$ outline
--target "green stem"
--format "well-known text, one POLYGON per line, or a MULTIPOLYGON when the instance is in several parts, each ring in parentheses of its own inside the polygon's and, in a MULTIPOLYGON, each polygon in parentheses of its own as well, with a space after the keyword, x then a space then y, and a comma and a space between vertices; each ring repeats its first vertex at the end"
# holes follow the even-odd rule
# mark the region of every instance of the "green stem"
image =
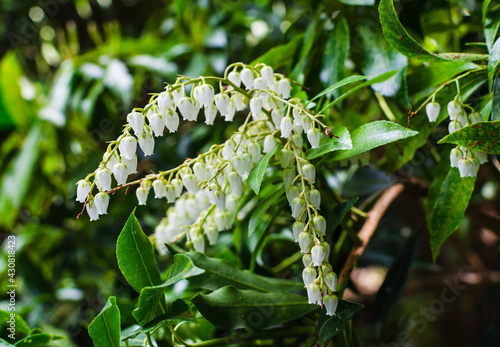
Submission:
POLYGON ((301 251, 297 252, 291 256, 285 259, 279 264, 272 268, 271 267, 271 272, 275 274, 280 272, 284 270, 293 264, 297 261, 302 258, 302 254, 301 251))

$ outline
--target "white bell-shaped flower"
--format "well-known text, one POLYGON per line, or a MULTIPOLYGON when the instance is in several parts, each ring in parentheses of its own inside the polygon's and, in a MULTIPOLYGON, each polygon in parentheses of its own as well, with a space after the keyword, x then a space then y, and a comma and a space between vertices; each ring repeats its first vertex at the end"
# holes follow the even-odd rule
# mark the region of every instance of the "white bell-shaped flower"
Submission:
POLYGON ((306 207, 305 202, 302 198, 298 197, 292 200, 292 206, 291 204, 292 213, 292 217, 299 220, 300 216, 305 209, 306 207))
POLYGON ((462 128, 463 126, 460 122, 455 119, 456 120, 451 121, 449 124, 448 128, 450 133, 452 133, 462 128))
POLYGON ((332 316, 336 314, 336 310, 338 305, 338 299, 335 295, 331 294, 327 294, 323 300, 323 303, 325 307, 327 315, 332 316))
POLYGON ((136 136, 140 136, 143 132, 144 124, 144 117, 141 113, 134 111, 130 113, 129 113, 127 117, 128 122, 132 128, 136 136))
POLYGON ((254 97, 250 99, 250 109, 252 113, 253 117, 258 119, 260 115, 262 108, 262 102, 258 97, 254 97))
POLYGON ((474 111, 469 115, 470 121, 472 124, 483 121, 482 117, 480 113, 476 111, 474 111))
POLYGON ((177 113, 172 109, 168 109, 164 117, 165 126, 166 126, 170 133, 173 133, 177 131, 179 124, 179 117, 177 113))
POLYGON ((254 77, 253 72, 248 68, 243 68, 240 74, 241 82, 243 82, 243 83, 247 90, 253 89, 253 85, 254 77))
POLYGON ((204 253, 205 249, 205 241, 202 234, 198 236, 196 236, 191 240, 193 245, 194 250, 201 253, 204 253))
POLYGON ((307 267, 312 265, 313 261, 312 262, 312 257, 310 253, 306 253, 302 256, 302 260, 304 267, 307 267))
POLYGON ((293 120, 288 116, 287 116, 282 119, 280 126, 281 133, 281 137, 286 138, 288 138, 290 135, 293 129, 293 120))
POLYGON ((104 162, 107 161, 105 165, 106 168, 111 171, 113 170, 113 166, 117 163, 119 162, 119 160, 116 155, 116 154, 108 152, 104 154, 103 160, 104 162))
POLYGON ((435 122, 437 119, 439 115, 440 111, 440 105, 436 102, 431 102, 426 105, 426 111, 428 118, 430 122, 435 122))
POLYGON ((136 192, 136 196, 140 205, 146 205, 146 203, 149 191, 150 190, 143 186, 141 186, 137 188, 136 192))
POLYGON ((174 106, 174 98, 172 94, 168 92, 164 92, 160 93, 157 99, 158 108, 160 113, 164 115, 166 114, 166 112, 174 106))
POLYGON ((209 104, 211 105, 205 106, 204 110, 205 118, 205 123, 208 125, 213 125, 214 121, 216 117, 217 111, 217 107, 213 104, 209 104))
POLYGON ((465 158, 460 160, 458 164, 458 168, 460 172, 460 176, 463 177, 475 177, 477 174, 479 163, 477 159, 465 158))
POLYGON ((261 148, 259 144, 255 142, 252 141, 247 147, 247 150, 251 157, 253 162, 255 163, 259 161, 261 156, 261 148))
POLYGON ((305 179, 312 183, 316 182, 315 181, 316 172, 315 167, 311 164, 306 164, 302 166, 302 173, 305 179))
POLYGON ((298 239, 299 246, 300 248, 302 253, 309 253, 310 246, 312 242, 312 238, 311 234, 305 231, 303 231, 299 234, 298 239))
POLYGON ((461 105, 458 101, 454 100, 448 103, 447 109, 449 114, 450 120, 455 120, 455 119, 463 110, 462 106, 461 105))
POLYGON ((258 77, 253 81, 253 85, 254 89, 260 90, 264 90, 267 89, 268 84, 265 78, 261 77, 258 77))
POLYGON ((109 199, 110 199, 108 194, 103 192, 100 192, 95 196, 94 201, 97 210, 99 215, 106 214, 107 214, 107 210, 109 203, 109 199))
POLYGON ((285 188, 288 188, 292 183, 295 178, 295 174, 293 170, 294 169, 284 169, 282 174, 284 185, 285 183, 285 188))
POLYGON ((153 181, 153 187, 155 195, 155 198, 160 199, 164 197, 165 197, 166 193, 165 183, 163 179, 155 179, 157 180, 153 181))
POLYGON ((293 156, 293 152, 290 150, 285 148, 281 150, 280 155, 280 162, 283 168, 287 168, 291 163, 293 156))
POLYGON ((195 193, 199 190, 198 183, 195 176, 192 174, 186 174, 182 176, 182 179, 184 186, 190 193, 195 193))
POLYGON ((205 233, 209 241, 210 246, 211 245, 215 245, 217 241, 219 232, 217 231, 216 227, 212 226, 205 227, 205 233))
POLYGON ((286 99, 290 98, 291 87, 290 82, 288 79, 284 78, 280 80, 278 85, 279 91, 279 92, 284 99, 286 99))
POLYGON ((281 122, 284 117, 283 112, 279 109, 274 109, 271 114, 271 117, 274 124, 276 128, 280 128, 281 126, 281 122))
POLYGON ((91 186, 89 181, 84 180, 79 180, 77 183, 77 194, 76 201, 83 203, 86 201, 87 197, 91 190, 91 186))
POLYGON ((308 303, 311 304, 318 304, 318 306, 321 302, 321 290, 318 284, 314 283, 311 283, 307 288, 308 299, 308 303))
POLYGON ((139 136, 139 145, 142 150, 143 151, 145 156, 153 155, 154 151, 154 147, 155 143, 153 136, 148 132, 146 132, 139 136))
POLYGON ((119 145, 119 149, 121 156, 127 159, 131 159, 135 154, 137 147, 137 142, 136 138, 130 135, 127 135, 129 136, 125 136, 120 142, 119 145))
POLYGON ((242 194, 242 179, 240 175, 236 172, 233 171, 228 174, 227 178, 228 180, 233 194, 237 196, 241 196, 242 194))
POLYGON ((176 178, 171 181, 171 184, 174 186, 175 190, 176 197, 178 198, 181 196, 183 188, 183 184, 182 181, 176 178))
POLYGON ((240 73, 234 70, 228 74, 228 78, 231 83, 233 83, 236 87, 240 87, 241 83, 240 73))
POLYGON ((488 158, 487 153, 482 152, 478 151, 476 151, 475 150, 474 155, 478 160, 480 165, 488 161, 488 158))
POLYGON ((157 137, 162 136, 164 131, 165 126, 165 122, 163 116, 158 113, 155 113, 151 115, 149 124, 151 129, 152 129, 154 136, 157 137))
POLYGON ((127 166, 123 163, 118 163, 113 166, 113 174, 119 186, 125 184, 128 176, 127 166))
POLYGON ((182 89, 181 88, 177 88, 171 92, 174 102, 174 106, 177 107, 178 107, 179 102, 181 98, 185 96, 185 95, 182 89))
POLYGON ((464 158, 464 154, 463 153, 459 148, 460 147, 455 147, 457 148, 452 149, 450 153, 450 163, 451 167, 455 167, 458 168, 458 164, 460 160, 464 158))
POLYGON ((194 100, 189 97, 184 97, 180 98, 178 103, 177 106, 184 120, 191 121, 193 120, 193 115, 195 112, 195 100, 194 100))
POLYGON ((127 168, 127 175, 129 175, 137 173, 137 155, 134 155, 133 157, 129 159, 123 158, 122 161, 126 166, 127 168))
POLYGON ((171 203, 175 202, 176 198, 176 191, 174 186, 170 183, 165 185, 165 191, 164 195, 167 199, 168 202, 171 203))
POLYGON ((96 171, 96 180, 98 185, 102 190, 107 191, 111 189, 111 173, 109 169, 105 168, 101 168, 96 171))
POLYGON ((204 163, 200 162, 196 162, 193 166, 193 171, 196 178, 198 182, 204 181, 208 179, 208 172, 206 167, 204 163))
POLYGON ((194 98, 202 105, 204 106, 208 106, 212 104, 214 100, 214 89, 211 85, 204 83, 201 85, 194 88, 193 94, 194 98))
POLYGON ((294 223, 292 227, 292 231, 294 236, 295 241, 298 242, 298 238, 300 233, 304 231, 306 226, 305 223, 301 222, 302 221, 298 221, 294 223))
POLYGON ((304 287, 308 288, 307 287, 316 280, 317 276, 317 272, 315 268, 308 266, 310 267, 305 267, 302 273, 302 278, 304 283, 304 287))
POLYGON ((276 139, 271 135, 267 135, 264 140, 264 144, 263 153, 268 153, 272 151, 276 145, 276 139))
POLYGON ((463 125, 461 126, 466 126, 468 122, 467 115, 465 111, 463 111, 457 116, 455 120, 459 122, 463 125))
POLYGON ((313 224, 318 233, 323 236, 325 235, 326 227, 326 222, 323 216, 319 215, 314 217, 313 218, 313 224))
POLYGON ((321 131, 320 133, 319 129, 309 129, 307 132, 307 138, 312 148, 318 148, 320 143, 321 135, 321 131))
POLYGON ((310 119, 308 115, 302 115, 301 118, 301 124, 300 124, 303 130, 307 133, 312 129, 312 124, 310 119))
POLYGON ((316 245, 312 247, 311 253, 313 260, 314 266, 320 266, 322 265, 325 258, 326 252, 326 250, 324 246, 320 244, 316 244, 316 245))
POLYGON ((331 291, 335 292, 337 289, 336 290, 337 284, 337 276, 334 272, 330 271, 328 272, 324 272, 323 278, 324 280, 324 282, 331 291))
POLYGON ((223 115, 227 114, 230 106, 230 98, 227 94, 223 93, 218 93, 214 98, 215 104, 220 113, 223 115))
POLYGON ((261 71, 260 71, 262 76, 266 81, 269 86, 272 85, 274 85, 274 73, 273 69, 269 66, 265 65, 267 66, 262 67, 261 71))
POLYGON ((90 218, 90 221, 94 221, 99 219, 99 213, 96 205, 94 199, 90 199, 86 205, 86 209, 88 214, 90 218))
POLYGON ((223 191, 217 190, 213 192, 213 196, 212 198, 214 202, 219 210, 225 210, 226 206, 226 195, 222 192, 223 191))
POLYGON ((234 103, 232 100, 230 100, 228 109, 226 114, 224 114, 224 117, 226 122, 230 122, 233 121, 235 114, 236 111, 234 103))
POLYGON ((311 189, 307 194, 308 200, 310 204, 315 205, 313 206, 317 209, 315 210, 320 210, 321 199, 321 195, 319 191, 316 189, 311 189))
POLYGON ((292 135, 291 139, 295 146, 300 149, 301 148, 303 147, 303 137, 301 135, 295 134, 296 135, 292 135))
POLYGON ((288 200, 290 207, 292 204, 293 200, 299 196, 300 194, 299 188, 296 186, 292 185, 287 188, 286 191, 287 200, 288 200))
POLYGON ((234 93, 232 97, 231 96, 231 100, 235 106, 236 110, 237 111, 241 111, 245 109, 248 103, 248 98, 247 98, 243 95, 239 93, 234 93))
POLYGON ((242 162, 243 170, 244 174, 249 174, 253 167, 253 162, 252 158, 249 153, 246 152, 241 155, 241 164, 242 162))

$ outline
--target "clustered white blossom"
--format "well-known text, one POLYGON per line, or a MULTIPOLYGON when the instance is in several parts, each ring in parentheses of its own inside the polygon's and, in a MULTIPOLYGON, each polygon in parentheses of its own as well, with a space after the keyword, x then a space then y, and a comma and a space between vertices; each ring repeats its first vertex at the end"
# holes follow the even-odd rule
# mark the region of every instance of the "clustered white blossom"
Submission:
MULTIPOLYGON (((488 161, 486 153, 479 151, 474 151, 468 148, 460 146, 458 146, 451 151, 450 155, 451 167, 455 167, 459 169, 460 175, 462 177, 476 177, 480 165, 488 161)), ((459 94, 455 99, 448 103, 447 110, 449 115, 450 121, 448 128, 450 133, 454 132, 468 125, 482 121, 482 117, 480 113, 476 111, 469 106, 465 105, 460 101, 459 94), (471 113, 467 114, 466 107, 471 108, 471 113)), ((440 105, 434 101, 426 104, 426 111, 430 122, 434 122, 436 121, 440 111, 440 105)))
POLYGON ((328 315, 335 314, 337 303, 336 291, 337 277, 329 263, 330 245, 325 241, 326 221, 319 213, 321 201, 320 193, 314 186, 316 178, 316 169, 304 156, 304 136, 312 148, 318 148, 323 135, 318 127, 326 127, 317 116, 306 110, 299 99, 290 99, 291 83, 284 75, 274 73, 272 68, 263 64, 253 66, 237 63, 228 67, 224 78, 212 77, 201 77, 196 79, 180 78, 163 92, 153 96, 144 109, 134 109, 127 117, 128 122, 122 135, 110 144, 98 169, 77 184, 77 201, 86 203, 86 208, 91 220, 95 220, 108 209, 110 191, 134 184, 139 184, 136 193, 139 205, 145 205, 151 188, 158 199, 166 198, 172 205, 168 208, 166 216, 156 228, 155 234, 159 251, 165 252, 164 244, 186 237, 186 245, 200 252, 205 252, 206 240, 211 245, 216 243, 219 232, 231 229, 240 198, 248 188, 247 180, 252 169, 264 154, 276 150, 278 160, 283 170, 283 179, 293 218, 297 221, 293 225, 293 234, 303 253, 303 278, 310 302, 325 306, 328 315), (197 121, 200 114, 204 114, 206 124, 211 126, 219 113, 227 122, 233 121, 237 112, 245 110, 248 105, 250 111, 243 125, 223 144, 212 146, 209 150, 171 170, 148 175, 141 179, 127 183, 128 176, 137 172, 137 147, 141 148, 145 156, 154 154, 155 137, 162 136, 166 130, 171 133, 177 131, 181 118, 186 121, 197 121), (190 95, 186 95, 184 88, 193 85, 190 95), (117 187, 112 189, 112 177, 116 179, 117 187), (218 82, 218 92, 210 82, 218 82), (94 196, 92 192, 95 187, 100 192, 94 196))

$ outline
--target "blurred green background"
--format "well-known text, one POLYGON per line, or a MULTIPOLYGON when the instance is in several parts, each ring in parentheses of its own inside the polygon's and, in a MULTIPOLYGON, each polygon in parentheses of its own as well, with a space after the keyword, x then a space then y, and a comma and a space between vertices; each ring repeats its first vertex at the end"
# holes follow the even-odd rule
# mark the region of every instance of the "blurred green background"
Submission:
MULTIPOLYGON (((416 103, 430 91, 418 77, 428 65, 410 62, 385 42, 378 19, 376 0, 337 1, 230 1, 46 0, 34 1, 0 0, 0 242, 10 234, 17 234, 17 310, 30 326, 68 337, 53 346, 91 346, 86 327, 101 309, 109 295, 118 296, 124 328, 135 323, 130 314, 137 296, 121 276, 115 257, 115 243, 120 230, 136 204, 135 195, 116 192, 107 215, 91 224, 86 217, 75 219, 83 206, 75 201, 75 183, 96 168, 109 141, 118 137, 131 107, 145 105, 149 93, 161 91, 165 81, 173 82, 177 76, 221 75, 228 64, 239 61, 249 63, 264 55, 274 70, 288 74, 304 86, 310 97, 351 73, 374 76, 397 68, 403 74, 378 89, 363 89, 327 114, 327 123, 333 127, 344 125, 350 130, 374 119, 387 119, 406 124, 410 95, 416 103), (383 112, 384 102, 391 106, 395 120, 383 112)), ((479 210, 498 214, 498 170, 486 166, 480 173, 468 216, 459 231, 446 243, 436 265, 432 263, 421 202, 409 195, 400 198, 383 220, 353 276, 353 285, 346 294, 348 299, 366 304, 353 323, 361 346, 451 346, 499 346, 500 260, 498 253, 499 225, 486 225, 479 210), (391 265, 398 256, 398 249, 415 250, 415 258, 401 299, 394 305, 384 306, 384 293, 376 295, 391 265), (467 287, 448 304, 436 303, 447 284, 458 280, 467 287)), ((400 1, 400 19, 411 33, 422 39, 425 48, 433 52, 460 51, 471 47, 465 43, 482 41, 481 4, 474 1, 400 1)), ((390 155, 401 151, 395 146, 371 154, 371 166, 328 167, 328 183, 344 198, 358 196, 368 204, 373 193, 411 175, 430 183, 435 172, 436 141, 446 133, 446 127, 438 128, 404 166, 394 164, 390 155)), ((158 142, 154 157, 140 158, 138 175, 159 169, 165 170, 196 154, 209 144, 220 142, 234 129, 220 121, 212 128, 199 124, 182 124, 181 131, 158 142)), ((141 206, 136 213, 148 235, 165 213, 166 202, 150 199, 147 206, 141 206)), ((263 256, 266 261, 280 263, 292 246, 278 242, 263 256)), ((0 288, 7 288, 5 251, 0 260, 0 288)), ((475 104, 481 105, 484 86, 475 89, 475 104)))

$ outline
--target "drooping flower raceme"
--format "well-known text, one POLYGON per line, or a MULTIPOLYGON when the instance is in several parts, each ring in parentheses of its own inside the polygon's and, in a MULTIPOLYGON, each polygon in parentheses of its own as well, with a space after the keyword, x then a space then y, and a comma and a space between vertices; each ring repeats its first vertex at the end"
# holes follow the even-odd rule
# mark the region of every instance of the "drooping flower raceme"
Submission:
POLYGON ((337 301, 335 296, 336 278, 329 263, 330 245, 325 241, 326 225, 324 217, 319 214, 321 202, 320 192, 315 188, 316 168, 306 159, 304 146, 315 148, 319 146, 322 135, 321 127, 331 133, 316 115, 305 109, 300 99, 290 99, 291 83, 284 75, 274 73, 272 67, 262 64, 252 66, 236 63, 227 68, 224 78, 214 77, 180 78, 162 92, 153 96, 144 108, 134 108, 127 118, 128 122, 121 136, 110 144, 97 170, 78 183, 77 201, 84 202, 91 221, 106 213, 111 191, 137 184, 136 195, 140 206, 146 204, 152 187, 154 198, 165 199, 171 204, 164 218, 155 230, 156 244, 161 253, 167 251, 163 244, 174 242, 185 237, 187 246, 203 253, 207 247, 216 243, 220 232, 231 229, 241 196, 250 189, 246 181, 251 171, 264 154, 275 151, 275 158, 268 163, 281 168, 292 216, 296 221, 293 226, 294 236, 304 254, 303 261, 305 268, 303 278, 310 302, 326 306, 327 314, 334 315, 337 301), (248 108, 246 119, 236 132, 224 143, 210 147, 208 151, 186 161, 174 169, 147 175, 134 181, 127 183, 129 176, 137 172, 137 147, 145 156, 154 154, 155 138, 177 131, 181 118, 185 121, 198 121, 203 113, 205 123, 211 125, 216 121, 218 113, 226 121, 234 121, 237 112, 248 108), (184 88, 192 84, 191 94, 187 95, 184 88), (112 189, 112 177, 116 180, 117 186, 112 189), (99 192, 93 195, 95 188, 99 192))

